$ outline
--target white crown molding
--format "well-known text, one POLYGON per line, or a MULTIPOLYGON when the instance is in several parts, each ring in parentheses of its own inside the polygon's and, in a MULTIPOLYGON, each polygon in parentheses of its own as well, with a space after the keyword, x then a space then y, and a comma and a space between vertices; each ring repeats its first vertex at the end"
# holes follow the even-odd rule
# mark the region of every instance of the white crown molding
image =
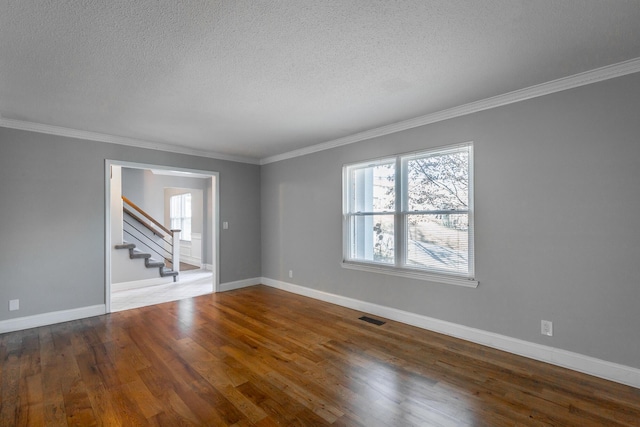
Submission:
POLYGON ((630 60, 577 74, 493 97, 473 102, 456 107, 362 132, 289 152, 261 159, 260 164, 263 165, 310 154, 402 131, 437 122, 530 99, 622 76, 634 73, 640 72, 640 57, 630 60))
POLYGON ((229 155, 210 151, 198 150, 165 143, 153 142, 100 133, 38 123, 26 121, 9 119, 0 116, 0 127, 22 130, 67 137, 115 144, 161 151, 211 158, 221 160, 253 164, 260 164, 258 159, 240 156, 229 155))
POLYGON ((149 149, 243 163, 264 165, 342 146, 457 117, 522 101, 630 74, 640 72, 640 57, 630 60, 577 74, 471 103, 377 128, 285 153, 267 157, 260 160, 254 158, 224 154, 211 151, 200 150, 164 143, 146 141, 94 132, 43 124, 0 117, 0 127, 23 130, 68 137, 149 149))
POLYGON ((640 369, 611 362, 556 348, 526 341, 454 323, 368 302, 329 293, 273 279, 262 277, 262 284, 275 288, 360 311, 421 328, 512 353, 518 355, 591 375, 637 388, 640 388, 640 369))

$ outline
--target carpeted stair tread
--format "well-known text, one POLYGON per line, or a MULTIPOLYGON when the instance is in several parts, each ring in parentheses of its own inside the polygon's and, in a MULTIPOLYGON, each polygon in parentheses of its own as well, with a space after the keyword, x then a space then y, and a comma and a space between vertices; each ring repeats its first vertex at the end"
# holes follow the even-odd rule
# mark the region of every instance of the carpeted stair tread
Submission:
POLYGON ((151 258, 151 254, 147 253, 143 253, 142 251, 135 249, 131 250, 130 251, 130 258, 134 259, 135 258, 151 258))
POLYGON ((160 275, 163 277, 172 276, 176 277, 179 273, 175 271, 165 268, 164 268, 160 270, 160 275))
POLYGON ((124 242, 123 244, 115 245, 115 249, 133 249, 137 246, 135 244, 131 243, 124 242))
POLYGON ((164 262, 158 261, 152 258, 147 258, 145 264, 145 265, 147 268, 151 268, 164 267, 165 266, 164 262))

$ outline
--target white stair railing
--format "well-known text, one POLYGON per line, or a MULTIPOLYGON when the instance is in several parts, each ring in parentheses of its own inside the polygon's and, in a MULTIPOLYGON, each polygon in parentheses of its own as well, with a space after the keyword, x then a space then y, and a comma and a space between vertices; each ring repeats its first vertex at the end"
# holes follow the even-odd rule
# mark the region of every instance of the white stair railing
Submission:
POLYGON ((179 273, 180 269, 180 236, 181 230, 177 229, 171 229, 172 241, 172 270, 179 273))

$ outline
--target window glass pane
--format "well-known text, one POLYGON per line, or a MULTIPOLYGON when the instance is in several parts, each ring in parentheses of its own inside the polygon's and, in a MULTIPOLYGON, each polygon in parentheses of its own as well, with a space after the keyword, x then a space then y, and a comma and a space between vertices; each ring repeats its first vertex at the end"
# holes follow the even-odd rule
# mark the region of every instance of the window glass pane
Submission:
POLYGON ((469 195, 469 154, 467 149, 409 159, 406 163, 407 189, 406 199, 408 211, 453 210, 467 210, 469 195))
POLYGON ((175 195, 170 197, 170 221, 171 229, 181 229, 180 240, 191 241, 191 218, 192 214, 191 209, 191 193, 184 193, 186 194, 175 195))
POLYGON ((180 239, 186 241, 191 241, 191 218, 185 218, 182 223, 182 230, 180 235, 180 239))
POLYGON ((183 201, 184 215, 185 218, 191 218, 192 216, 191 205, 192 207, 191 193, 188 193, 183 195, 184 199, 183 201))
POLYGON ((385 164, 377 164, 353 169, 352 174, 351 212, 376 212, 393 211, 395 208, 395 163, 387 163, 385 164))
POLYGON ((350 218, 351 239, 350 240, 350 258, 354 260, 361 260, 392 264, 394 263, 394 215, 355 215, 350 218))
POLYGON ((468 230, 469 226, 467 214, 424 214, 422 215, 407 215, 407 240, 406 245, 407 259, 406 263, 408 267, 431 269, 447 272, 451 272, 464 275, 468 274, 468 230))

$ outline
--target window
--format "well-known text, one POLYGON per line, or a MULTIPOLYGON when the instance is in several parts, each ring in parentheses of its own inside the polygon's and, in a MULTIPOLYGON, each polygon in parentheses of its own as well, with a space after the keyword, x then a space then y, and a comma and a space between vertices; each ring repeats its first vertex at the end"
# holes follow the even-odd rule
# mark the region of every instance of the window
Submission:
POLYGON ((354 268, 476 287, 477 283, 474 279, 473 232, 472 143, 396 156, 345 166, 343 170, 343 216, 344 238, 343 267, 354 268))
POLYGON ((170 215, 171 229, 181 229, 180 240, 187 241, 191 241, 191 219, 192 215, 191 204, 191 193, 184 193, 186 194, 175 195, 170 197, 170 215))

